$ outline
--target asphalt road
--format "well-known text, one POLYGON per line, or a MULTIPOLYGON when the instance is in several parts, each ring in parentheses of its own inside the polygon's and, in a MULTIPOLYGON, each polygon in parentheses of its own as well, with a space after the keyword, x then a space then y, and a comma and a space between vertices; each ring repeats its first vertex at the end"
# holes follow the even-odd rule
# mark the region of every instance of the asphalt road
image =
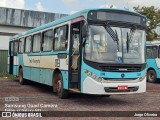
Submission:
MULTIPOLYGON (((52 88, 47 86, 31 82, 30 81, 28 85, 20 85, 18 81, 17 80, 13 80, 3 79, 0 78, 0 111, 11 110, 24 110, 25 112, 25 109, 39 111, 37 110, 46 111, 138 111, 160 111, 160 83, 147 83, 147 92, 142 94, 122 95, 113 95, 109 97, 90 95, 71 93, 68 99, 59 99, 57 95, 53 93, 52 92, 52 88)), ((157 118, 152 118, 155 119, 159 119, 157 118)), ((113 119, 115 118, 110 118, 113 119)))

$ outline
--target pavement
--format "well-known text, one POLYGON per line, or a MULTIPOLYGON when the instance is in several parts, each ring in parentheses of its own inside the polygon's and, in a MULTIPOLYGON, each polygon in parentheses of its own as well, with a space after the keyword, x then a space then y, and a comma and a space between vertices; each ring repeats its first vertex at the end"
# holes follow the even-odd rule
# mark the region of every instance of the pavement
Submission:
MULTIPOLYGON (((46 116, 48 115, 49 116, 44 119, 82 119, 79 117, 72 117, 75 115, 79 116, 83 116, 83 119, 99 119, 99 118, 98 114, 102 115, 103 114, 110 114, 114 116, 115 114, 114 110, 115 111, 122 112, 122 114, 126 114, 126 117, 99 117, 102 119, 107 119, 111 120, 116 118, 122 120, 127 119, 142 119, 146 120, 147 119, 151 120, 151 119, 155 120, 156 119, 160 119, 156 117, 127 117, 127 115, 130 116, 135 112, 140 113, 140 111, 145 111, 151 113, 148 111, 156 111, 152 113, 154 113, 159 112, 159 116, 160 114, 160 83, 147 83, 147 91, 148 92, 139 94, 121 95, 112 95, 109 97, 93 95, 80 94, 74 93, 70 93, 69 98, 67 99, 59 99, 57 95, 54 93, 52 93, 52 87, 32 82, 28 82, 30 83, 26 85, 20 85, 18 81, 19 80, 14 80, 4 79, 0 78, 0 111, 23 111, 25 112, 26 110, 31 111, 38 111, 49 111, 47 115, 46 112, 44 112, 46 116), (68 115, 70 116, 66 118, 64 114, 68 115), (95 115, 95 117, 91 117, 90 114, 95 115), (68 111, 77 111, 72 113, 68 111), (110 112, 106 113, 104 112, 107 111, 112 111, 110 112), (57 118, 54 113, 54 112, 54 110, 57 116, 57 118), (84 116, 82 115, 85 114, 84 116)), ((21 117, 16 117, 18 118, 11 118, 14 119, 22 119, 21 117)), ((38 119, 39 120, 44 118, 42 118, 32 118, 34 119, 38 119)), ((1 119, 8 119, 6 118, 0 118, 1 119)), ((27 119, 28 118, 23 118, 23 119, 27 119)), ((115 115, 118 116, 118 114, 115 115)))

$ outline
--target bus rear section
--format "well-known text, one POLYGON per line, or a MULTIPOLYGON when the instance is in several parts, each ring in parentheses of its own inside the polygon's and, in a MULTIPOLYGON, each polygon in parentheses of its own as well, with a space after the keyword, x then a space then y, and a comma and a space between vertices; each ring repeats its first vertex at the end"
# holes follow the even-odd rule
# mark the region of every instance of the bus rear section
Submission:
POLYGON ((146 51, 147 67, 147 81, 153 83, 158 82, 160 77, 160 73, 159 75, 160 71, 160 50, 159 52, 160 48, 159 49, 160 45, 160 42, 158 41, 155 41, 151 42, 146 42, 146 51))

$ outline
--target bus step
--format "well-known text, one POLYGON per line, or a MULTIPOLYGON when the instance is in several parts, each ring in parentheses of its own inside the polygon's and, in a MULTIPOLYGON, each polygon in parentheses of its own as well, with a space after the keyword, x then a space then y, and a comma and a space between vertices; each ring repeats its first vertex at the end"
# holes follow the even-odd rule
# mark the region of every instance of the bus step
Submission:
POLYGON ((69 91, 80 93, 80 90, 76 88, 69 88, 69 91))
POLYGON ((72 73, 77 73, 78 75, 78 71, 76 70, 72 70, 72 73))
POLYGON ((72 74, 71 82, 78 82, 78 74, 72 74))
POLYGON ((76 74, 77 75, 79 74, 75 72, 73 73, 72 74, 72 75, 76 74))

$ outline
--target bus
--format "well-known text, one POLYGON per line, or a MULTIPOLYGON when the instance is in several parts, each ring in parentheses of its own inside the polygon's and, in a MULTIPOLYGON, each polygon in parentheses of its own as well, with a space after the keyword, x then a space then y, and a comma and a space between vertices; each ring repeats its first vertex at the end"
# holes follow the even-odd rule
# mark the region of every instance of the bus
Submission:
POLYGON ((147 66, 148 66, 147 69, 147 81, 153 83, 158 82, 159 77, 160 79, 160 73, 159 75, 160 71, 160 41, 158 41, 148 42, 150 41, 146 42, 146 50, 147 66))
POLYGON ((8 73, 19 76, 19 82, 24 85, 28 79, 29 80, 43 84, 48 85, 53 87, 53 91, 61 98, 67 98, 69 92, 74 92, 88 94, 105 95, 107 96, 115 94, 123 94, 142 93, 146 91, 146 72, 145 47, 146 36, 145 31, 147 18, 140 14, 126 10, 116 9, 87 9, 74 14, 30 30, 11 37, 9 44, 8 73))

